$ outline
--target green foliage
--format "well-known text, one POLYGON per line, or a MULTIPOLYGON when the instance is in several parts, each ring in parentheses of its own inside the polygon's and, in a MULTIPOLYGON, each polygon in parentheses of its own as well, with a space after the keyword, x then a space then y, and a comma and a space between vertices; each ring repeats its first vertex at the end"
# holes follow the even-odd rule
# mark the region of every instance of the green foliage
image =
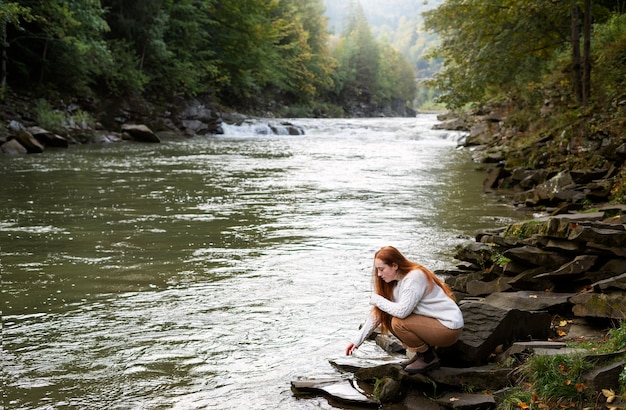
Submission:
POLYGON ((616 177, 615 176, 615 181, 612 188, 610 192, 611 202, 621 204, 626 204, 626 168, 622 167, 620 171, 616 177))
POLYGON ((356 100, 367 103, 385 104, 397 99, 410 103, 416 96, 415 71, 406 58, 399 52, 387 44, 382 44, 375 39, 362 9, 358 3, 352 3, 350 17, 344 29, 342 36, 332 50, 333 55, 337 62, 337 70, 334 78, 335 92, 340 103, 352 100, 356 100))
POLYGON ((133 51, 131 45, 124 40, 112 40, 108 42, 111 52, 112 58, 103 69, 101 81, 105 84, 108 91, 114 95, 119 95, 140 93, 144 91, 145 86, 149 80, 148 76, 139 69, 139 59, 133 51))
POLYGON ((526 408, 527 409, 536 409, 531 404, 533 400, 532 392, 528 390, 523 388, 517 387, 504 397, 501 402, 498 406, 498 410, 518 410, 526 408))
POLYGON ((593 76, 592 81, 595 86, 594 98, 599 101, 614 102, 619 98, 625 98, 626 80, 626 14, 613 14, 607 22, 595 25, 592 47, 594 51, 594 59, 595 63, 592 73, 593 76))
POLYGON ((23 8, 29 10, 29 24, 23 24, 21 33, 10 32, 6 40, 10 44, 7 65, 10 79, 11 69, 15 76, 14 82, 20 81, 36 85, 54 84, 57 88, 81 93, 88 92, 110 56, 109 51, 102 36, 108 31, 108 25, 104 18, 104 10, 98 1, 93 0, 78 2, 69 2, 58 0, 43 2, 32 0, 21 1, 23 8))
POLYGON ((53 110, 49 103, 44 100, 38 100, 37 105, 35 109, 35 113, 37 120, 41 127, 50 131, 55 132, 62 130, 65 126, 65 115, 59 111, 53 110))
POLYGON ((603 347, 603 351, 610 352, 620 351, 621 350, 626 349, 626 321, 617 328, 610 329, 608 333, 608 338, 606 342, 603 347))
POLYGON ((502 267, 503 266, 510 262, 511 260, 500 253, 498 252, 492 254, 491 257, 492 262, 497 265, 502 267))
POLYGON ((473 0, 448 0, 436 9, 425 13, 426 28, 439 34, 442 41, 430 56, 444 59, 442 71, 435 77, 435 85, 445 93, 441 97, 451 108, 458 108, 470 102, 481 102, 502 91, 508 95, 524 89, 530 82, 538 82, 548 62, 567 37, 570 5, 563 2, 553 2, 517 0, 508 0, 496 3, 473 0))
POLYGON ((61 111, 53 109, 48 102, 42 99, 39 99, 35 108, 35 113, 37 120, 41 127, 49 131, 56 132, 63 132, 69 128, 83 128, 94 127, 95 121, 90 114, 82 110, 78 110, 71 114, 66 114, 61 111))
POLYGON ((586 360, 583 355, 554 355, 552 356, 533 356, 520 368, 528 382, 532 384, 534 391, 541 401, 555 405, 574 403, 583 403, 588 397, 586 395, 591 393, 584 383, 583 374, 593 368, 593 363, 586 360))

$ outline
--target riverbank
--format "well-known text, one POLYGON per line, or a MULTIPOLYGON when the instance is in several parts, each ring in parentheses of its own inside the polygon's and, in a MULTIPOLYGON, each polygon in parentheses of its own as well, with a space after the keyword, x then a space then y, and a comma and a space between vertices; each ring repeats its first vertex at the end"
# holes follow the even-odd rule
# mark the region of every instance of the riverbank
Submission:
MULTIPOLYGON (((172 101, 156 103, 140 98, 94 100, 65 100, 60 97, 53 101, 39 98, 34 95, 16 93, 9 90, 0 102, 0 120, 5 125, 0 128, 0 153, 16 155, 43 152, 46 147, 67 147, 73 144, 111 143, 129 140, 144 142, 160 142, 159 135, 172 136, 190 136, 219 135, 223 133, 222 124, 240 124, 247 120, 258 118, 268 119, 297 117, 302 110, 296 107, 261 107, 243 112, 216 104, 212 96, 197 96, 193 98, 179 98, 172 101)), ((318 118, 349 116, 353 118, 399 117, 415 117, 418 113, 406 105, 396 102, 386 107, 360 101, 354 101, 343 107, 330 107, 314 110, 318 118)), ((281 122, 267 122, 270 133, 279 134, 285 132, 291 135, 301 135, 303 130, 281 119, 281 122)))
POLYGON ((485 192, 499 192, 511 194, 513 205, 551 214, 558 214, 574 210, 579 211, 607 203, 626 204, 626 106, 616 106, 613 112, 574 116, 572 111, 560 112, 554 107, 545 108, 531 123, 522 122, 518 117, 530 115, 507 104, 496 104, 467 113, 450 113, 439 116, 439 129, 463 130, 469 133, 462 146, 472 151, 474 161, 485 166, 487 174, 483 187, 485 192), (550 116, 559 117, 555 121, 550 116))
POLYGON ((623 408, 624 371, 626 363, 626 314, 622 308, 626 296, 626 205, 609 205, 595 212, 562 214, 479 232, 474 241, 458 248, 455 257, 460 261, 454 269, 436 271, 450 286, 455 293, 464 317, 465 327, 459 341, 450 347, 437 350, 443 367, 422 375, 410 376, 398 365, 406 353, 400 342, 392 336, 376 335, 374 340, 387 354, 369 350, 364 356, 334 359, 330 362, 341 372, 354 374, 354 381, 344 376, 333 380, 293 380, 292 386, 296 394, 323 394, 339 401, 367 406, 402 402, 403 408, 464 409, 586 408, 590 409, 623 408))
MULTIPOLYGON (((545 123, 523 131, 511 120, 511 108, 499 106, 465 115, 451 114, 441 115, 437 128, 468 132, 462 146, 473 152, 473 160, 485 168, 484 192, 507 194, 516 208, 535 212, 543 217, 496 229, 477 232, 474 242, 458 247, 454 257, 460 261, 454 269, 438 271, 456 293, 466 321, 464 333, 457 344, 441 351, 444 368, 416 377, 409 376, 396 364, 403 351, 399 344, 378 336, 376 342, 390 353, 390 357, 371 357, 365 361, 341 360, 332 362, 340 371, 353 373, 356 381, 365 384, 367 391, 358 399, 362 405, 400 402, 407 408, 513 409, 550 408, 623 408, 625 346, 623 341, 605 345, 610 335, 623 330, 626 271, 626 209, 624 191, 624 160, 626 156, 626 142, 619 118, 597 116, 568 124, 565 130, 556 128, 546 133, 545 123), (577 134, 577 138, 565 138, 568 130, 585 128, 591 125, 603 130, 591 135, 577 134), (546 363, 540 371, 528 371, 538 362, 546 363), (576 369, 578 359, 589 367, 576 369), (424 405, 423 396, 432 400, 424 405)), ((292 386, 298 394, 309 392, 333 396, 333 390, 343 395, 333 398, 355 400, 354 390, 344 379, 336 381, 293 381, 292 386)))

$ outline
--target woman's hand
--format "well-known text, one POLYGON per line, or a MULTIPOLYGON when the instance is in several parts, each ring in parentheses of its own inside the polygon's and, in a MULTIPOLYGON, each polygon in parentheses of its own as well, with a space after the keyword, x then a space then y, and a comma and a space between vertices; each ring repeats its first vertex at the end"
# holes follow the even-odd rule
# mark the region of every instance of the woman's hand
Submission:
POLYGON ((386 299, 380 295, 374 293, 370 295, 370 300, 369 304, 372 305, 377 306, 377 302, 382 299, 382 300, 386 299))
POLYGON ((350 343, 347 347, 345 352, 347 356, 351 355, 356 348, 358 348, 353 344, 355 343, 350 343))

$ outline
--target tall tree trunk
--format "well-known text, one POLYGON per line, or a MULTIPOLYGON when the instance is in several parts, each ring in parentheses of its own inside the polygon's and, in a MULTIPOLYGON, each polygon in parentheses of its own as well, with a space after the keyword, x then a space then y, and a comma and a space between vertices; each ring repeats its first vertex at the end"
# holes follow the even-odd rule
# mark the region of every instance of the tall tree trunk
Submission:
POLYGON ((572 81, 574 94, 579 103, 583 102, 582 74, 580 44, 580 12, 578 6, 574 5, 571 12, 571 35, 572 57, 572 81))
POLYGON ((5 19, 2 23, 2 38, 0 38, 1 45, 2 49, 1 56, 1 62, 0 71, 1 75, 0 90, 0 94, 6 90, 7 72, 7 49, 9 45, 7 41, 7 23, 5 19))
POLYGON ((43 53, 42 54, 42 58, 40 74, 39 83, 42 84, 44 79, 44 74, 46 63, 47 54, 48 48, 49 38, 46 38, 45 40, 43 53))
POLYGON ((591 0, 585 0, 584 7, 583 39, 583 61, 582 96, 582 102, 583 106, 588 104, 591 94, 591 35, 592 21, 591 4, 591 0))

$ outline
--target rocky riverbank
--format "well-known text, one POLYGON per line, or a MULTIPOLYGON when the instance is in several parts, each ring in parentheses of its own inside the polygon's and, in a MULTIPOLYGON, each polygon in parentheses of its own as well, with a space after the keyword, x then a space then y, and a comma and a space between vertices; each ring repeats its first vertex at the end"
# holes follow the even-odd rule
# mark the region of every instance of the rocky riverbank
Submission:
MULTIPOLYGON (((0 104, 0 120, 3 125, 0 129, 0 153, 13 154, 41 153, 48 147, 65 148, 73 144, 112 143, 127 141, 158 143, 163 136, 193 136, 218 135, 223 133, 223 124, 239 124, 256 115, 243 114, 218 106, 210 97, 183 98, 157 105, 144 100, 136 100, 132 98, 109 101, 74 101, 67 103, 61 100, 52 105, 47 102, 43 102, 44 109, 39 105, 44 101, 27 95, 18 95, 9 91, 0 104)), ((397 99, 388 106, 383 106, 355 101, 343 108, 344 113, 352 117, 370 117, 387 116, 414 117, 418 113, 397 99)), ((302 135, 305 130, 287 121, 267 121, 267 131, 276 134, 302 135)), ((260 118, 272 118, 274 113, 259 109, 257 113, 260 118)), ((289 112, 288 107, 282 107, 282 111, 289 112)))
POLYGON ((477 233, 475 239, 458 248, 455 258, 459 261, 454 268, 438 271, 455 291, 467 325, 460 340, 453 346, 439 351, 443 367, 423 375, 410 376, 397 364, 403 357, 403 347, 393 338, 377 334, 375 341, 386 353, 375 352, 364 358, 339 358, 330 361, 344 375, 336 380, 294 380, 291 387, 296 394, 323 394, 339 402, 368 406, 397 403, 404 409, 494 409, 513 388, 524 381, 518 369, 530 355, 585 355, 583 359, 593 364, 593 369, 585 374, 581 390, 595 399, 594 408, 624 408, 624 399, 607 404, 608 392, 619 391, 619 380, 626 364, 626 350, 598 356, 574 347, 577 343, 604 340, 609 329, 619 326, 626 318, 626 205, 615 203, 620 199, 626 148, 624 137, 606 136, 597 144, 582 140, 578 144, 597 148, 590 156, 601 158, 599 168, 571 167, 555 158, 547 159, 555 142, 546 137, 519 152, 512 149, 511 141, 517 137, 518 131, 505 125, 505 113, 488 112, 466 118, 442 117, 439 128, 468 131, 465 148, 473 150, 475 161, 488 168, 484 185, 484 190, 508 193, 515 206, 533 209, 544 216, 526 222, 477 233), (515 165, 520 155, 528 158, 528 166, 515 165))
POLYGON ((605 206, 596 212, 548 217, 478 233, 474 240, 459 248, 455 257, 460 261, 455 268, 436 273, 445 277, 457 295, 466 325, 459 341, 449 348, 438 350, 443 366, 424 375, 408 375, 397 363, 404 358, 402 345, 391 336, 376 335, 374 339, 385 353, 372 351, 364 357, 331 359, 331 364, 345 375, 335 380, 294 380, 291 387, 298 394, 323 394, 339 402, 369 406, 391 403, 402 403, 403 408, 428 409, 460 408, 467 409, 494 409, 512 388, 524 380, 517 369, 530 355, 585 355, 585 360, 594 363, 593 369, 584 375, 587 394, 597 398, 600 409, 606 400, 602 391, 619 391, 619 378, 626 364, 626 351, 597 355, 571 346, 579 343, 599 342, 605 339, 608 330, 626 320, 626 228, 626 205, 605 206))
POLYGON ((503 192, 511 194, 514 205, 552 214, 565 213, 574 210, 588 209, 607 202, 626 203, 626 137, 621 118, 626 115, 626 107, 622 114, 609 117, 595 116, 587 119, 581 118, 574 124, 543 130, 526 126, 524 130, 520 126, 510 125, 516 121, 508 121, 510 107, 499 106, 479 110, 471 115, 461 115, 447 114, 439 116, 441 122, 436 128, 467 131, 468 135, 463 144, 465 148, 472 150, 474 161, 486 167, 487 175, 483 187, 486 192, 503 192))
MULTIPOLYGON (((97 108, 91 107, 94 113, 82 111, 77 104, 62 104, 46 113, 57 119, 46 125, 38 116, 33 103, 26 98, 12 95, 0 104, 0 119, 4 125, 0 129, 0 152, 11 155, 42 153, 47 148, 66 148, 74 144, 98 144, 130 141, 146 143, 159 143, 164 136, 199 136, 223 134, 223 123, 239 124, 250 118, 245 115, 230 111, 222 111, 209 100, 197 99, 175 101, 165 107, 155 107, 145 102, 139 103, 124 101, 112 107, 113 104, 104 104, 97 108)), ((268 121, 267 129, 276 134, 302 135, 305 131, 296 125, 283 121, 268 121)))

